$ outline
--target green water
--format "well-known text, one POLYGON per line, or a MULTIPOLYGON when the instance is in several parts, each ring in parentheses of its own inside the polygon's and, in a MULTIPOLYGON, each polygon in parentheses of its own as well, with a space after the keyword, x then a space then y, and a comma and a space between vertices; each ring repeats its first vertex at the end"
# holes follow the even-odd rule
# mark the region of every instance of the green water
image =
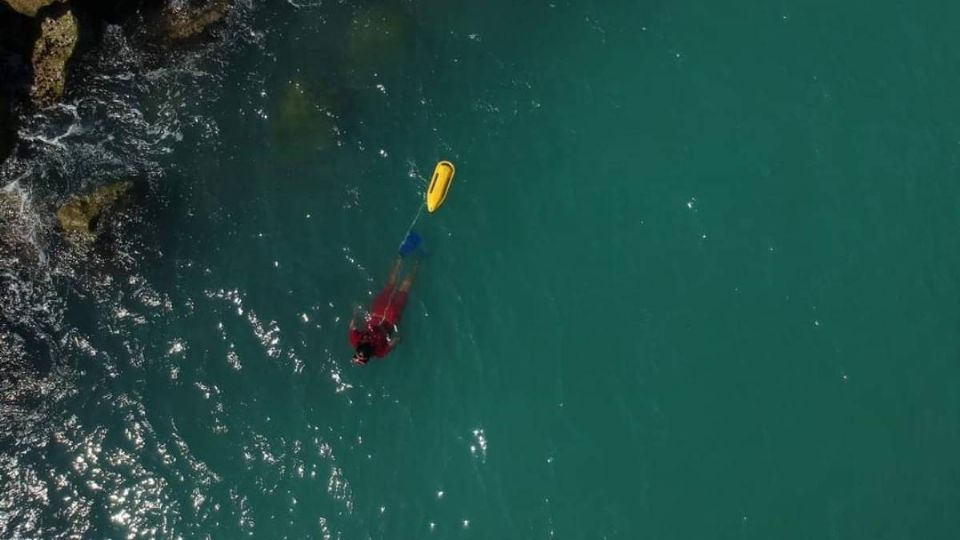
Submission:
POLYGON ((74 488, 89 535, 118 537, 134 531, 187 536, 289 538, 643 538, 950 539, 960 535, 959 253, 955 242, 960 206, 960 45, 954 23, 960 9, 947 2, 557 2, 396 2, 369 14, 363 4, 261 6, 254 23, 264 34, 229 57, 210 116, 218 130, 189 129, 170 158, 150 239, 162 253, 108 300, 77 299, 69 314, 100 352, 72 357, 78 391, 62 403, 67 443, 52 442, 39 456, 70 477, 62 490, 51 489, 48 522, 54 529, 74 519, 61 495, 74 488), (404 341, 392 356, 362 368, 351 365, 345 319, 378 289, 438 159, 457 163, 456 181, 444 208, 418 222, 430 251, 404 317, 404 341), (388 37, 349 39, 351 20, 381 21, 388 37), (77 468, 76 458, 99 454, 98 466, 77 468), (118 306, 144 318, 117 316, 118 306))

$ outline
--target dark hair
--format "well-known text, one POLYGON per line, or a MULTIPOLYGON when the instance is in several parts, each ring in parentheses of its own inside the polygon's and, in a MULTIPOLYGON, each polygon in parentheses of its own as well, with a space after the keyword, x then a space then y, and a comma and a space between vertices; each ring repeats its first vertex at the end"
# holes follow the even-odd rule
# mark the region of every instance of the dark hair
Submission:
POLYGON ((369 360, 373 355, 373 346, 371 343, 364 341, 359 344, 356 348, 356 353, 363 356, 364 360, 369 360))

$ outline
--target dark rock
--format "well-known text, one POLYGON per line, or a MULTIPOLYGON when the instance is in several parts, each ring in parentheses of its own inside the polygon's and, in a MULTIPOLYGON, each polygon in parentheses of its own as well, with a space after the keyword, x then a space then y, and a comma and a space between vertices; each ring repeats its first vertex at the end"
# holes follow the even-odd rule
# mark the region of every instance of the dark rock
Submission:
POLYGON ((36 38, 38 25, 36 19, 21 14, 4 4, 4 0, 0 0, 0 54, 4 62, 10 54, 16 54, 29 58, 33 45, 36 38))
POLYGON ((163 3, 161 0, 71 0, 71 5, 91 15, 91 17, 110 24, 122 24, 132 17, 144 7, 149 7, 154 4, 158 5, 163 3))
POLYGON ((104 227, 104 217, 117 208, 126 198, 130 193, 134 185, 132 181, 122 181, 95 189, 91 194, 73 197, 56 212, 61 228, 72 237, 87 241, 93 241, 104 227))

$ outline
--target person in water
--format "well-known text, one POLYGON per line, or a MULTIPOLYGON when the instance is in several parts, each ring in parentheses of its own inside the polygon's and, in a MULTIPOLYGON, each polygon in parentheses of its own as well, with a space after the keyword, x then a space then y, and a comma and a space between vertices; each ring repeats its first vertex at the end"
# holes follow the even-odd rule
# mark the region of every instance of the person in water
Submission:
POLYGON ((352 361, 361 365, 366 364, 371 357, 384 358, 399 344, 398 325, 408 298, 410 289, 416 276, 418 266, 415 264, 410 273, 398 287, 395 286, 402 266, 402 258, 398 257, 393 266, 387 284, 374 300, 369 313, 363 320, 359 320, 359 308, 355 309, 349 328, 349 340, 355 351, 352 361))

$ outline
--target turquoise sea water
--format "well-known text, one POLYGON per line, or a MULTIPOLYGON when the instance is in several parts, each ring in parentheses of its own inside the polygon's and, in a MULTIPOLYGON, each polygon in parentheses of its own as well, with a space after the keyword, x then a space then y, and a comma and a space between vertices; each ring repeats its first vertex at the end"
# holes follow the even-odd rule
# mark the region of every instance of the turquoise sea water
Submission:
MULTIPOLYGON (((47 329, 41 373, 24 396, 6 399, 0 525, 5 536, 343 538, 727 538, 948 539, 960 536, 960 333, 958 215, 960 208, 960 54, 955 5, 894 2, 504 2, 465 3, 433 1, 241 4, 211 54, 178 59, 180 70, 131 91, 131 103, 148 125, 141 146, 103 143, 121 159, 90 163, 88 142, 114 122, 63 140, 66 159, 46 166, 73 190, 129 168, 148 175, 148 185, 122 261, 55 279, 64 315, 47 329), (444 208, 418 222, 429 249, 402 323, 403 342, 392 356, 362 368, 351 365, 345 330, 351 309, 377 292, 438 159, 457 163, 456 181, 444 208)), ((72 99, 88 126, 107 116, 78 92, 72 99)))

